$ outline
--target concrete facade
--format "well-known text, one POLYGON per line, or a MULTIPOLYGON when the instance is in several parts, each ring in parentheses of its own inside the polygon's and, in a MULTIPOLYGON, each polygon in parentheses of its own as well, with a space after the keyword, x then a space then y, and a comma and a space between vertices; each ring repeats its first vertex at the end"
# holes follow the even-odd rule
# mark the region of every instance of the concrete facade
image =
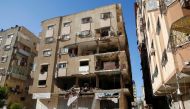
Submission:
POLYGON ((187 51, 189 50, 189 40, 190 42, 189 33, 189 29, 186 28, 189 27, 189 15, 190 13, 189 6, 190 1, 188 0, 158 0, 150 0, 146 1, 142 0, 137 2, 136 13, 137 30, 138 38, 138 42, 139 50, 141 54, 147 54, 147 58, 150 75, 151 79, 152 87, 152 91, 155 96, 166 96, 169 102, 168 103, 171 108, 176 104, 182 109, 189 108, 185 104, 190 100, 184 96, 189 96, 189 86, 190 88, 189 81, 190 76, 189 69, 189 65, 190 55, 187 51), (141 52, 144 46, 146 48, 145 52, 141 52))
POLYGON ((28 92, 29 86, 31 81, 29 76, 32 69, 34 57, 37 55, 36 46, 39 40, 36 36, 24 27, 15 25, 17 26, 13 27, 12 27, 6 30, 1 29, 0 34, 0 82, 0 86, 4 86, 8 88, 9 88, 9 94, 7 102, 8 104, 12 102, 21 102, 25 107, 29 109, 31 108, 32 109, 33 104, 32 101, 31 96, 28 92))
POLYGON ((57 17, 43 21, 42 24, 42 31, 40 34, 40 43, 37 48, 39 52, 37 57, 35 59, 35 64, 36 68, 32 71, 31 76, 33 79, 33 84, 30 88, 30 91, 33 95, 33 99, 37 99, 36 109, 60 109, 64 108, 73 109, 110 109, 114 108, 123 109, 131 108, 131 101, 133 100, 132 93, 132 80, 128 44, 124 27, 124 23, 120 4, 114 4, 112 5, 106 6, 70 15, 57 17), (72 98, 76 97, 77 98, 68 105, 67 104, 72 98))

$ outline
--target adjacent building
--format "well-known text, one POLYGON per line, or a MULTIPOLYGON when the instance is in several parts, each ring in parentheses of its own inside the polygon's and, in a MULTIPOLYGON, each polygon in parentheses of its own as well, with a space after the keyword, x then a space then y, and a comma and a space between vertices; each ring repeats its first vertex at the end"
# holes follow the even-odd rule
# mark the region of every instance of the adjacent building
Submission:
POLYGON ((133 93, 134 101, 132 103, 132 109, 138 109, 138 105, 137 96, 137 90, 135 81, 134 80, 132 81, 133 85, 133 93))
POLYGON ((8 98, 7 103, 16 102, 20 102, 28 109, 33 109, 32 107, 33 103, 32 102, 31 95, 28 94, 29 86, 31 84, 30 73, 32 69, 34 57, 37 55, 36 46, 38 42, 39 39, 32 33, 27 29, 25 27, 16 25, 17 26, 4 30, 2 29, 0 32, 0 86, 5 86, 10 89, 9 90, 9 94, 8 98))
POLYGON ((190 90, 190 55, 189 51, 190 47, 189 45, 190 39, 189 33, 190 33, 189 25, 190 26, 190 0, 138 0, 135 5, 136 15, 136 19, 138 42, 138 46, 142 61, 142 67, 144 83, 145 93, 145 98, 148 103, 153 104, 153 108, 156 100, 151 102, 151 97, 158 99, 163 99, 167 100, 168 108, 175 108, 186 109, 190 107, 190 98, 189 100, 190 93, 189 88, 190 90), (152 94, 152 96, 146 96, 152 94))
POLYGON ((120 4, 115 4, 106 6, 74 14, 63 16, 61 16, 42 21, 42 31, 40 34, 40 42, 37 48, 38 50, 38 55, 35 59, 35 68, 30 75, 33 79, 33 84, 30 88, 30 91, 33 95, 33 99, 37 99, 36 109, 114 109, 129 109, 131 106, 131 102, 133 98, 130 61, 128 44, 125 31, 123 18, 120 4))

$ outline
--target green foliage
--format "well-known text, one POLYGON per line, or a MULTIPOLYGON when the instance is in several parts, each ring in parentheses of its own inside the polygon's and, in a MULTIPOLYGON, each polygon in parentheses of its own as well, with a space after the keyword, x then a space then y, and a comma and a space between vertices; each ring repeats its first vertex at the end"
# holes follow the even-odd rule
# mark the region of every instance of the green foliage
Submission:
POLYGON ((5 101, 1 100, 0 101, 0 108, 1 108, 5 105, 5 101))
POLYGON ((0 87, 0 108, 2 108, 5 104, 5 100, 8 96, 8 89, 5 87, 0 87))
POLYGON ((10 109, 23 109, 23 106, 19 103, 12 103, 10 107, 10 109))
POLYGON ((8 95, 8 89, 5 87, 0 87, 0 100, 6 99, 8 95))

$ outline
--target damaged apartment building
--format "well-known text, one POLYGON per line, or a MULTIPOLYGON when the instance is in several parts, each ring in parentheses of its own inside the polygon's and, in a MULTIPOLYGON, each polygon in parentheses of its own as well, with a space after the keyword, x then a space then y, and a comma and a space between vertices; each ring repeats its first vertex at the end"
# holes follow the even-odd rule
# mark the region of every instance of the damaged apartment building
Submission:
MULTIPOLYGON (((26 27, 16 25, 16 26, 5 30, 1 29, 0 34, 0 86, 4 86, 8 88, 9 89, 9 93, 8 97, 7 104, 15 102, 20 102, 28 109, 34 105, 31 101, 31 95, 28 94, 29 86, 31 84, 30 73, 32 69, 34 57, 37 55, 36 46, 39 40, 35 35, 25 28, 26 27)), ((36 102, 33 99, 34 103, 36 102)))
POLYGON ((167 109, 189 109, 190 105, 190 51, 189 53, 190 47, 190 0, 138 0, 135 6, 136 12, 137 33, 138 39, 138 45, 141 57, 142 62, 142 66, 143 76, 145 83, 145 98, 147 102, 147 105, 156 109, 164 108, 167 109), (153 99, 150 98, 159 98, 159 100, 153 99), (166 107, 159 107, 164 105, 166 107))
POLYGON ((121 5, 119 4, 115 4, 106 6, 74 14, 52 18, 41 22, 43 30, 40 34, 40 42, 38 48, 38 55, 35 59, 35 67, 30 75, 34 80, 29 92, 33 94, 33 99, 36 99, 36 109, 130 109, 133 98, 131 74, 130 61, 128 46, 122 14, 121 5))

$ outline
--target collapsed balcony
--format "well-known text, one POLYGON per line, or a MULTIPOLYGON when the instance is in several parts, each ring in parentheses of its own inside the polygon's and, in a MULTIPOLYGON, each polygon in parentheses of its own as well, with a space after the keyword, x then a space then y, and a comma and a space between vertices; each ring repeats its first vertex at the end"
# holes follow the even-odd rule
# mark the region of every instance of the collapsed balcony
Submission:
POLYGON ((68 92, 72 90, 73 88, 76 89, 74 88, 79 88, 80 90, 80 94, 89 94, 94 93, 92 92, 94 88, 95 90, 96 84, 96 80, 95 76, 70 76, 72 77, 57 78, 56 81, 57 86, 63 91, 68 92))
POLYGON ((113 31, 112 31, 110 26, 106 27, 104 27, 97 29, 96 30, 96 35, 99 39, 100 40, 104 40, 110 37, 115 37, 116 35, 117 34, 113 31))
POLYGON ((111 52, 115 52, 119 50, 119 45, 117 44, 117 40, 112 39, 114 40, 109 41, 109 43, 102 41, 97 42, 93 41, 82 43, 81 42, 78 46, 78 52, 79 56, 93 55, 95 54, 104 53, 111 52))
POLYGON ((65 46, 61 48, 60 49, 60 55, 67 54, 71 57, 84 56, 97 54, 101 53, 114 52, 119 51, 119 44, 117 43, 118 41, 117 39, 113 39, 108 42, 106 41, 89 41, 84 43, 80 43, 75 45, 71 45, 65 46))
POLYGON ((98 76, 99 80, 99 84, 98 84, 100 89, 106 90, 115 89, 120 89, 121 87, 120 78, 120 74, 114 74, 112 75, 100 75, 98 76))
POLYGON ((175 58, 176 58, 178 63, 177 63, 179 70, 183 72, 187 72, 190 71, 190 61, 189 57, 190 57, 189 51, 190 45, 190 28, 189 30, 190 24, 190 17, 188 16, 187 16, 180 18, 180 19, 173 23, 170 32, 171 30, 170 36, 170 40, 169 40, 170 42, 168 48, 170 48, 173 52, 175 54, 175 58))
POLYGON ((103 54, 97 54, 95 58, 96 58, 96 66, 95 68, 96 72, 100 72, 111 71, 118 71, 119 69, 119 61, 118 54, 116 53, 107 53, 103 54))

